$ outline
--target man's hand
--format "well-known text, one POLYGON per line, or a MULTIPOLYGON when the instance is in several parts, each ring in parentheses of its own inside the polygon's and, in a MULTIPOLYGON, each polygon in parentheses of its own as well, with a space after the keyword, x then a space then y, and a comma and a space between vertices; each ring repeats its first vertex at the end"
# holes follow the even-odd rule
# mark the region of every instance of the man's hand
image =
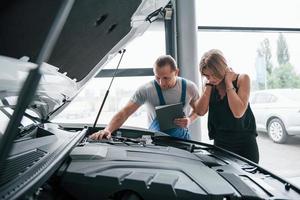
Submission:
POLYGON ((186 117, 182 118, 176 118, 174 121, 174 122, 176 125, 181 127, 182 128, 188 128, 188 127, 191 123, 191 119, 189 117, 186 117))
POLYGON ((100 140, 105 138, 110 139, 111 137, 111 132, 110 132, 106 130, 101 130, 97 132, 96 132, 89 136, 90 139, 96 140, 100 140))

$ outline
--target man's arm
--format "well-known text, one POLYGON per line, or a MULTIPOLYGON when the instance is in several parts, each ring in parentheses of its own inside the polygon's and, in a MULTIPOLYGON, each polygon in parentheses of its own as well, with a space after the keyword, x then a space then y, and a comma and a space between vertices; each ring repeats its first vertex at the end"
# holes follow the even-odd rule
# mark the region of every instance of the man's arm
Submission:
POLYGON ((135 103, 131 101, 129 101, 125 107, 116 114, 114 116, 108 124, 104 130, 101 130, 95 133, 90 136, 91 139, 98 140, 104 138, 110 138, 113 131, 114 131, 121 127, 126 120, 127 120, 129 116, 135 112, 140 106, 140 105, 135 103))

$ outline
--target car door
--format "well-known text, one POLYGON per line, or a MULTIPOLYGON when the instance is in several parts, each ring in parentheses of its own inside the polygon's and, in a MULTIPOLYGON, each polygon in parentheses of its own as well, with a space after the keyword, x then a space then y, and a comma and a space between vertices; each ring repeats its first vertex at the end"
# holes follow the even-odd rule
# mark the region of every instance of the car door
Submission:
POLYGON ((251 104, 252 108, 256 121, 257 130, 260 131, 267 131, 266 124, 267 124, 267 120, 271 110, 272 106, 270 102, 271 98, 272 98, 270 94, 263 92, 258 92, 260 93, 255 93, 251 101, 251 104))

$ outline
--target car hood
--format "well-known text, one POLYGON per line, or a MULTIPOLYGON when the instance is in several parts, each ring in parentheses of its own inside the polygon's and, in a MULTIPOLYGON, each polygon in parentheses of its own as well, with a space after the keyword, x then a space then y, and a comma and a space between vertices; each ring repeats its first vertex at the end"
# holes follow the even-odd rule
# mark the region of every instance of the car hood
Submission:
MULTIPOLYGON (((73 99, 83 86, 100 71, 104 64, 112 58, 134 38, 142 34, 150 24, 149 18, 152 13, 166 6, 169 0, 129 0, 125 1, 111 0, 90 0, 88 1, 75 1, 75 2, 50 57, 48 61, 41 66, 42 76, 40 83, 33 102, 30 107, 38 112, 41 118, 45 119, 54 116, 63 109, 55 110, 73 99)), ((0 8, 1 12, 0 17, 0 62, 1 72, 0 79, 1 85, 0 96, 2 104, 11 106, 15 105, 18 93, 30 69, 37 67, 35 63, 48 33, 54 18, 58 11, 61 5, 61 1, 57 0, 53 1, 30 1, 23 2, 6 1, 0 8)))

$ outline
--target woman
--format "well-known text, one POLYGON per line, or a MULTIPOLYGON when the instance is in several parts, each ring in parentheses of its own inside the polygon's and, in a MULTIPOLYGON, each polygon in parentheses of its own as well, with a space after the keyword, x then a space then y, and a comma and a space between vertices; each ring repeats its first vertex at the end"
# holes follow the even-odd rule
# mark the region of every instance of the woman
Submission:
POLYGON ((215 145, 233 152, 250 160, 256 163, 259 161, 259 154, 256 139, 257 134, 256 129, 256 125, 254 116, 248 102, 250 91, 250 77, 246 74, 238 74, 232 71, 232 69, 228 67, 227 63, 221 51, 214 49, 205 53, 201 59, 200 64, 200 74, 206 78, 206 82, 203 93, 196 103, 195 108, 196 111, 201 117, 208 112, 208 124, 209 138, 214 140, 215 145))

